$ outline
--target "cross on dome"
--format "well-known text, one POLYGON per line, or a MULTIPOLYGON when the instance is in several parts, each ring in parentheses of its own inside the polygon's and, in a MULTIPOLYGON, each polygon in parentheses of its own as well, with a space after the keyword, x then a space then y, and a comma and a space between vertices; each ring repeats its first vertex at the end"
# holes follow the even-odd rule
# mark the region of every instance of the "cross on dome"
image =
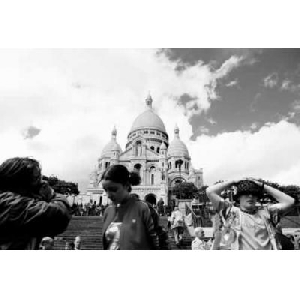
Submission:
POLYGON ((146 104, 149 109, 152 109, 152 106, 153 100, 150 94, 150 92, 149 92, 147 97, 146 100, 146 104))
POLYGON ((115 126, 114 127, 111 133, 112 138, 114 138, 115 139, 117 135, 117 130, 115 126))
POLYGON ((177 124, 176 123, 174 130, 175 138, 179 138, 177 139, 181 138, 179 136, 179 129, 177 124))

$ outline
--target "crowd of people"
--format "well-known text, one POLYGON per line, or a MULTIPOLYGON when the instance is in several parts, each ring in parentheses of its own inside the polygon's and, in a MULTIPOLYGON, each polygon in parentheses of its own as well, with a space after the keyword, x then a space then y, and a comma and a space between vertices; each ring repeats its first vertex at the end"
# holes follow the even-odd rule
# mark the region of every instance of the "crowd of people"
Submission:
POLYGON ((79 203, 73 203, 71 207, 72 209, 72 214, 76 216, 103 216, 105 209, 109 206, 107 205, 103 205, 99 203, 97 205, 95 200, 93 203, 91 200, 91 202, 83 204, 82 203, 78 204, 79 203))
MULTIPOLYGON (((102 185, 112 204, 106 207, 92 203, 88 206, 76 205, 70 206, 65 196, 55 193, 48 183, 42 180, 42 174, 41 167, 38 161, 32 158, 15 157, 0 164, 0 249, 37 249, 50 250, 54 249, 55 236, 65 231, 70 221, 72 214, 79 215, 85 210, 88 215, 103 215, 102 240, 104 250, 148 250, 169 249, 168 242, 168 232, 159 222, 160 216, 167 213, 163 202, 158 203, 157 207, 146 201, 141 201, 137 195, 132 193, 132 186, 138 185, 141 179, 138 173, 130 172, 124 165, 113 165, 108 167, 101 177, 102 185)), ((219 183, 208 187, 206 192, 216 212, 213 235, 212 239, 206 238, 203 228, 195 227, 195 238, 191 245, 191 249, 196 250, 280 250, 299 248, 299 242, 300 236, 284 236, 280 227, 280 216, 294 204, 294 199, 288 195, 262 182, 252 178, 246 178, 219 183), (265 193, 275 199, 276 203, 261 207, 258 203, 265 193), (223 198, 223 192, 232 188, 236 190, 233 199, 223 198)), ((169 219, 168 228, 173 232, 175 241, 178 248, 182 248, 185 225, 185 216, 176 205, 169 219)), ((81 250, 81 237, 77 236, 73 242, 66 242, 65 250, 81 250)))

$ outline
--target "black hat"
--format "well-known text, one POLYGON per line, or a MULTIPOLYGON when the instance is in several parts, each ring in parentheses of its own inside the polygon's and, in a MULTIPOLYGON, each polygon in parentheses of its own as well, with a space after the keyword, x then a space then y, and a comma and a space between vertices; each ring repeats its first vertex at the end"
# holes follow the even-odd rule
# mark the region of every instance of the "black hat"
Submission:
POLYGON ((262 187, 251 181, 247 180, 241 180, 236 186, 237 188, 236 197, 247 194, 251 194, 255 195, 259 197, 262 197, 263 193, 262 187))

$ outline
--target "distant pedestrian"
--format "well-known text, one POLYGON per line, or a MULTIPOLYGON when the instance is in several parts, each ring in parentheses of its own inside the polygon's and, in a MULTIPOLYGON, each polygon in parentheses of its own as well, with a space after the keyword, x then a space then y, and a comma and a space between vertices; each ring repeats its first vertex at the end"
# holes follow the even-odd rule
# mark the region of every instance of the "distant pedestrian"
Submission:
POLYGON ((204 237, 205 239, 205 234, 203 228, 199 227, 198 227, 196 228, 195 229, 195 238, 192 242, 192 250, 210 250, 210 243, 205 242, 204 237))
POLYGON ((75 250, 75 246, 74 242, 66 242, 65 249, 66 250, 75 250))
POLYGON ((44 237, 41 242, 41 250, 54 250, 54 239, 50 237, 44 237))
POLYGON ((177 247, 180 248, 181 248, 183 241, 184 223, 184 217, 182 213, 179 209, 178 206, 175 206, 170 218, 171 225, 171 229, 173 230, 175 242, 177 247))
POLYGON ((81 245, 82 243, 81 238, 80 236, 76 236, 74 242, 74 247, 75 245, 74 250, 81 250, 81 245))

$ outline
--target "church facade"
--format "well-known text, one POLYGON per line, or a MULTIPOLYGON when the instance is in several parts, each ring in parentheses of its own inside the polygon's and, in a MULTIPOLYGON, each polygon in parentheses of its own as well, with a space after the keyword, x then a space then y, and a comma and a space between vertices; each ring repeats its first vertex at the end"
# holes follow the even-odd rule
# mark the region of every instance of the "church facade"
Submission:
POLYGON ((141 184, 137 186, 132 187, 132 193, 138 194, 141 200, 150 197, 156 201, 162 199, 167 206, 168 202, 168 193, 171 187, 181 182, 193 182, 199 189, 203 184, 203 169, 196 170, 192 167, 191 158, 188 150, 184 142, 180 140, 179 128, 175 125, 173 141, 169 142, 169 136, 161 119, 155 112, 152 106, 153 101, 150 95, 146 98, 146 109, 134 121, 127 137, 127 141, 124 152, 117 141, 117 131, 115 127, 112 131, 110 141, 103 149, 101 155, 98 160, 96 169, 91 173, 87 193, 92 200, 100 200, 104 205, 110 202, 105 192, 102 187, 101 180, 102 175, 108 166, 115 164, 121 164, 127 167, 129 171, 135 171, 139 173, 141 177, 141 184))

